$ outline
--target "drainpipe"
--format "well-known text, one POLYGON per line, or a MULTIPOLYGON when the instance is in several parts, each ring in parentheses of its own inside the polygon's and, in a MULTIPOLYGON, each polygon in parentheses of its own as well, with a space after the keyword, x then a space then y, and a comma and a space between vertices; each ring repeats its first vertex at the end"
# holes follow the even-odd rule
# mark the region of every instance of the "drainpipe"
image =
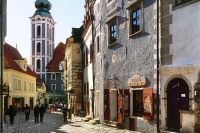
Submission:
POLYGON ((95 82, 94 67, 94 63, 95 59, 94 61, 95 54, 94 45, 94 15, 92 12, 91 16, 92 24, 92 45, 93 51, 92 55, 93 53, 92 60, 93 60, 92 63, 92 68, 93 82, 93 96, 92 96, 93 98, 92 101, 93 99, 92 103, 92 107, 93 117, 94 119, 94 103, 95 99, 94 101, 95 97, 95 82))
POLYGON ((156 98, 156 105, 157 119, 157 133, 160 133, 160 130, 159 123, 160 125, 159 120, 159 108, 160 106, 159 107, 160 103, 159 90, 159 77, 160 79, 159 74, 159 57, 160 59, 159 54, 160 54, 159 51, 159 1, 161 0, 157 0, 157 83, 156 98))

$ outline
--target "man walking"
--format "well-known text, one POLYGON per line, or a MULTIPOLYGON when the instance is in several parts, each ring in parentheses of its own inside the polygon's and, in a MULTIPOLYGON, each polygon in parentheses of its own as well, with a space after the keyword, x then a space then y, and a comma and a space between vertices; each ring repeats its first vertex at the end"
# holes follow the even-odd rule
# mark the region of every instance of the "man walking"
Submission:
POLYGON ((63 116, 64 122, 65 123, 67 123, 67 114, 68 108, 67 110, 67 106, 66 103, 62 109, 63 116))
POLYGON ((40 111, 40 122, 43 122, 43 117, 45 112, 45 108, 43 104, 40 106, 39 113, 40 111))
POLYGON ((39 108, 39 106, 37 104, 34 108, 34 113, 35 119, 35 123, 38 122, 39 122, 38 118, 39 116, 39 111, 40 113, 39 108))
POLYGON ((26 121, 29 120, 30 108, 26 103, 25 111, 26 121))
POLYGON ((13 124, 14 120, 14 116, 16 116, 16 111, 13 106, 14 105, 10 105, 8 110, 8 114, 10 118, 10 123, 13 124))

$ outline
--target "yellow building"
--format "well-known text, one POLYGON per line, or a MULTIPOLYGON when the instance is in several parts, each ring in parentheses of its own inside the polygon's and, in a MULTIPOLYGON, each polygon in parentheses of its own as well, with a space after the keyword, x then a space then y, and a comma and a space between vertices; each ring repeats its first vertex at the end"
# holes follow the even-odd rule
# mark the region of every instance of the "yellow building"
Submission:
POLYGON ((65 92, 67 92, 68 96, 68 104, 74 114, 78 114, 80 110, 82 110, 82 69, 82 48, 81 50, 82 44, 82 40, 81 35, 82 31, 82 27, 80 28, 73 28, 72 31, 72 35, 71 37, 67 39, 66 43, 65 54, 65 60, 66 62, 63 61, 62 64, 64 68, 65 72, 64 73, 65 78, 62 79, 64 79, 65 87, 65 92))
POLYGON ((5 95, 4 98, 4 109, 7 109, 9 105, 14 105, 14 106, 17 110, 18 111, 22 111, 25 106, 25 104, 28 104, 32 110, 36 103, 36 78, 37 76, 35 72, 33 72, 27 64, 27 59, 23 58, 22 57, 16 48, 15 48, 8 44, 5 44, 4 47, 4 84, 8 86, 9 88, 9 95, 5 95))

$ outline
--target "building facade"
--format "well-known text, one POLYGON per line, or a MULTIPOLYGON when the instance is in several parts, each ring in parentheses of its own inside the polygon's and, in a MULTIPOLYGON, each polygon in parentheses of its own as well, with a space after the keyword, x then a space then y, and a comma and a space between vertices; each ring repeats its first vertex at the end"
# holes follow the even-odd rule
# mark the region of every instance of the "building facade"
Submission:
POLYGON ((105 123, 116 122, 116 125, 130 129, 143 132, 156 132, 156 121, 157 115, 155 111, 156 109, 156 101, 155 103, 157 86, 157 68, 156 31, 156 23, 157 19, 156 14, 156 2, 153 0, 128 0, 130 1, 105 0, 107 1, 99 0, 94 1, 94 10, 95 20, 94 24, 95 34, 95 44, 94 48, 95 58, 95 84, 94 88, 95 92, 95 116, 100 118, 100 123, 105 123))
POLYGON ((53 57, 48 64, 46 68, 47 75, 46 82, 47 91, 49 95, 49 102, 51 103, 56 101, 59 102, 66 102, 66 95, 64 93, 63 73, 63 68, 60 62, 64 60, 65 52, 64 54, 65 44, 61 42, 55 47, 53 54, 53 57))
POLYGON ((199 25, 199 17, 198 12, 200 8, 200 4, 199 0, 185 0, 187 1, 179 0, 169 1, 161 0, 160 6, 160 10, 161 16, 160 15, 161 28, 161 45, 160 49, 161 55, 161 65, 159 69, 161 81, 160 83, 161 87, 161 119, 161 129, 164 130, 183 132, 200 132, 199 113, 199 97, 200 99, 199 90, 199 81, 200 83, 199 72, 200 68, 199 63, 199 54, 198 47, 199 39, 198 35, 200 34, 199 25))
POLYGON ((27 64, 27 59, 23 58, 20 54, 17 49, 6 43, 4 46, 4 84, 9 87, 9 95, 6 95, 4 98, 4 109, 8 109, 9 105, 13 105, 17 110, 18 111, 23 111, 23 109, 25 106, 25 104, 28 104, 32 110, 35 105, 36 105, 36 80, 37 76, 35 72, 33 72, 27 64))
POLYGON ((34 14, 34 15, 30 17, 31 21, 31 56, 30 61, 34 71, 35 71, 44 82, 46 82, 47 75, 46 71, 46 67, 49 62, 52 58, 53 57, 54 45, 54 38, 55 24, 56 24, 51 15, 49 11, 51 8, 51 3, 47 0, 36 0, 35 2, 35 6, 37 9, 34 14))
POLYGON ((67 93, 68 101, 68 107, 71 108, 72 112, 76 115, 79 115, 79 113, 82 109, 82 104, 83 100, 82 93, 82 88, 83 84, 82 79, 83 74, 82 67, 82 32, 83 28, 82 26, 79 28, 72 28, 72 36, 68 38, 67 38, 66 42, 65 53, 65 61, 61 63, 67 66, 64 66, 66 71, 65 74, 67 75, 63 75, 67 78, 64 78, 65 88, 65 92, 67 93))
POLYGON ((83 40, 83 77, 83 81, 84 85, 83 88, 84 106, 84 111, 87 116, 93 117, 94 111, 94 106, 93 83, 93 62, 94 58, 93 57, 93 34, 94 34, 92 26, 93 20, 92 21, 93 15, 93 5, 91 1, 92 0, 86 0, 85 3, 85 13, 83 25, 83 32, 82 36, 83 40))

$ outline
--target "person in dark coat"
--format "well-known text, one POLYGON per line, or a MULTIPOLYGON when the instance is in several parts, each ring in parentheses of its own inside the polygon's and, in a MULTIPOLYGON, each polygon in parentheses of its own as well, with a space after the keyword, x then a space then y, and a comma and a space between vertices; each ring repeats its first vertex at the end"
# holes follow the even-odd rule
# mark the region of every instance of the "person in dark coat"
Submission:
POLYGON ((40 110, 39 107, 39 105, 37 105, 34 107, 34 111, 35 123, 40 121, 39 120, 39 118, 38 120, 40 110))
POLYGON ((68 108, 67 110, 67 106, 66 103, 62 109, 63 117, 64 123, 67 123, 67 114, 68 108))
POLYGON ((26 103, 25 110, 26 121, 29 120, 30 108, 26 103))
POLYGON ((10 118, 10 122, 12 125, 14 121, 14 117, 16 116, 16 111, 13 106, 14 105, 10 105, 8 110, 8 114, 10 118))
POLYGON ((43 122, 43 117, 45 112, 45 108, 43 104, 40 106, 40 111, 39 109, 40 113, 40 122, 43 122))

